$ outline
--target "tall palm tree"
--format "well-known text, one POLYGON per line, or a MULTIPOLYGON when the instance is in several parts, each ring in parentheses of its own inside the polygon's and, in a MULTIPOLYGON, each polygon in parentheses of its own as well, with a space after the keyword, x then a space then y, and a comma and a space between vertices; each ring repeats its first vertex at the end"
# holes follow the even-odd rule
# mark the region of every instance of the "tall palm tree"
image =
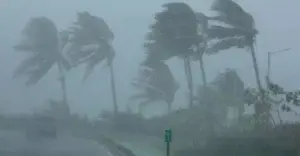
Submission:
POLYGON ((264 93, 263 88, 261 84, 258 65, 254 47, 256 36, 259 33, 255 27, 255 23, 253 18, 250 13, 243 10, 244 9, 232 0, 217 0, 212 4, 212 9, 218 13, 218 16, 212 18, 212 19, 220 22, 224 25, 217 25, 211 26, 210 30, 208 34, 209 38, 213 39, 217 39, 217 42, 209 49, 209 53, 215 53, 221 50, 232 48, 230 47, 247 48, 250 52, 252 57, 253 65, 255 73, 257 85, 261 95, 262 102, 256 105, 256 114, 260 115, 268 113, 270 107, 262 101, 264 101, 264 93))
POLYGON ((228 49, 232 47, 244 48, 248 48, 251 53, 253 64, 256 75, 256 79, 258 87, 262 92, 262 87, 259 76, 259 72, 254 47, 256 36, 259 33, 255 27, 255 23, 253 18, 250 14, 243 10, 244 9, 232 0, 216 0, 212 6, 212 10, 216 11, 219 15, 211 18, 222 23, 227 25, 223 26, 217 25, 211 26, 209 33, 209 38, 216 39, 220 40, 210 48, 210 53, 214 53, 219 51, 228 49))
POLYGON ((140 92, 130 97, 130 100, 144 100, 140 103, 139 107, 139 111, 140 110, 150 104, 157 101, 165 101, 168 107, 168 112, 172 111, 171 110, 171 104, 172 104, 174 100, 174 96, 179 87, 178 83, 175 80, 168 66, 168 65, 161 61, 153 60, 154 61, 147 60, 141 64, 141 69, 138 76, 132 83, 133 86, 137 88, 140 92))
POLYGON ((86 71, 83 80, 85 80, 91 73, 96 65, 100 64, 106 60, 107 62, 107 66, 109 67, 111 76, 111 84, 113 101, 114 113, 118 112, 117 98, 116 94, 114 73, 113 66, 113 60, 115 55, 115 51, 112 45, 112 42, 114 38, 113 32, 111 31, 109 27, 103 19, 99 17, 90 15, 88 12, 80 12, 77 17, 77 21, 74 23, 74 27, 71 28, 71 33, 72 35, 71 42, 73 45, 70 51, 69 49, 68 55, 70 59, 74 66, 82 64, 86 64, 86 71))
POLYGON ((206 52, 208 45, 209 40, 208 40, 207 36, 208 28, 209 30, 208 25, 209 17, 208 17, 204 14, 200 12, 197 12, 196 15, 198 26, 198 34, 202 39, 196 46, 197 52, 194 54, 196 55, 194 58, 194 59, 199 60, 200 70, 201 68, 201 74, 204 88, 206 85, 207 87, 207 81, 205 69, 204 65, 203 58, 206 53, 206 52))
POLYGON ((160 60, 167 60, 175 56, 182 58, 184 61, 184 67, 187 78, 190 95, 190 108, 194 102, 192 101, 193 93, 192 76, 190 63, 193 52, 192 46, 198 44, 200 38, 197 34, 197 23, 196 16, 194 12, 187 4, 183 3, 167 3, 162 6, 166 9, 156 14, 155 16, 156 22, 151 27, 151 32, 148 34, 147 39, 148 43, 145 45, 148 51, 148 55, 153 55, 160 60))
POLYGON ((51 68, 55 65, 58 65, 61 86, 63 93, 63 103, 67 105, 66 86, 65 81, 65 77, 64 72, 70 69, 71 67, 66 59, 63 57, 62 52, 64 48, 67 43, 68 35, 64 33, 59 33, 53 21, 45 17, 37 17, 31 19, 27 24, 23 30, 22 33, 23 40, 18 44, 14 46, 15 51, 27 52, 28 58, 21 62, 15 71, 14 77, 18 77, 22 75, 29 77, 26 83, 28 85, 33 85, 37 83, 42 77, 46 75, 51 68))

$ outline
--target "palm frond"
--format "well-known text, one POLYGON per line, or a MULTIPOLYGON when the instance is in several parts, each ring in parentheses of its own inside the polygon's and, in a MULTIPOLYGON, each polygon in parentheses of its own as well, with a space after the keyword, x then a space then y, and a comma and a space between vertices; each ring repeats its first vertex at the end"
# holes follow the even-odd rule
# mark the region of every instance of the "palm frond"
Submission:
POLYGON ((210 39, 223 39, 231 37, 242 37, 246 34, 245 33, 243 30, 236 28, 229 28, 221 26, 219 26, 213 25, 215 26, 211 26, 207 31, 208 37, 210 39))
POLYGON ((16 78, 25 73, 26 73, 26 70, 32 68, 36 67, 37 66, 37 62, 41 59, 39 56, 40 55, 35 55, 33 56, 32 56, 22 61, 17 67, 14 72, 13 77, 16 78))
POLYGON ((240 77, 238 75, 235 70, 231 69, 227 69, 225 72, 218 74, 218 75, 212 83, 212 84, 217 90, 219 95, 218 97, 228 105, 235 106, 239 106, 243 104, 242 99, 243 98, 244 84, 240 77))
POLYGON ((99 47, 100 46, 96 43, 91 43, 83 46, 79 46, 74 44, 72 44, 70 49, 67 53, 68 59, 69 57, 70 62, 72 62, 73 66, 76 66, 82 63, 86 63, 84 62, 95 55, 95 50, 96 52, 99 47))
POLYGON ((215 0, 215 1, 212 6, 211 9, 219 13, 219 15, 216 19, 232 26, 241 28, 246 29, 254 29, 255 26, 253 17, 248 13, 238 4, 232 0, 215 0))
POLYGON ((74 36, 72 39, 74 43, 81 45, 85 45, 86 43, 93 42, 101 40, 113 40, 114 37, 112 32, 107 24, 102 18, 95 16, 90 15, 88 12, 81 12, 77 14, 77 21, 73 24, 75 24, 75 27, 71 28, 71 31, 74 36))
POLYGON ((62 56, 59 50, 59 42, 57 34, 57 29, 54 23, 49 19, 45 17, 38 17, 36 18, 32 18, 27 24, 23 30, 22 33, 23 40, 18 44, 13 47, 16 51, 23 51, 30 52, 31 56, 23 61, 17 68, 14 73, 14 77, 19 77, 17 76, 23 75, 28 76, 27 85, 31 85, 37 83, 51 68, 55 63, 59 63, 62 58, 62 56))
POLYGON ((50 51, 52 56, 53 55, 57 54, 58 49, 58 42, 59 44, 57 33, 57 29, 54 23, 49 19, 45 17, 36 17, 38 18, 33 18, 29 21, 25 27, 22 32, 22 37, 24 38, 23 42, 22 42, 15 46, 17 51, 18 50, 22 50, 21 46, 22 47, 26 49, 24 50, 29 50, 33 52, 37 52, 41 53, 42 52, 47 53, 50 51))
POLYGON ((198 26, 199 27, 201 28, 201 31, 197 33, 201 33, 198 35, 203 35, 203 33, 206 33, 208 28, 208 22, 209 18, 203 13, 199 12, 196 12, 196 15, 198 26))
MULTIPOLYGON (((194 44, 198 43, 197 27, 197 23, 196 16, 192 9, 188 5, 184 3, 168 3, 163 5, 164 9, 163 11, 156 14, 155 17, 156 22, 150 27, 151 31, 147 36, 147 40, 151 44, 147 48, 160 48, 162 53, 170 53, 162 56, 171 57, 185 54, 189 52, 189 48, 194 44)), ((155 50, 150 50, 147 52, 151 52, 155 53, 155 50)))
POLYGON ((37 83, 51 68, 53 64, 54 63, 47 60, 45 60, 43 61, 38 63, 38 65, 37 69, 33 70, 28 70, 27 73, 29 78, 26 83, 28 85, 33 85, 37 83))
POLYGON ((160 61, 152 61, 146 60, 146 61, 142 63, 139 73, 138 77, 132 82, 132 85, 142 92, 143 92, 143 94, 147 95, 149 99, 163 100, 169 103, 173 102, 175 93, 179 88, 179 84, 175 81, 173 76, 168 66, 164 63, 160 61))
POLYGON ((248 45, 247 44, 246 40, 243 37, 239 38, 227 38, 222 40, 218 40, 215 44, 214 42, 209 48, 208 47, 206 53, 209 55, 215 54, 220 51, 229 49, 233 47, 243 48, 248 45))
POLYGON ((58 62, 63 68, 64 69, 67 71, 68 71, 72 68, 70 62, 65 58, 61 55, 59 56, 61 56, 58 61, 58 62))
POLYGON ((94 54, 91 58, 90 56, 86 61, 85 59, 86 64, 87 64, 85 73, 83 79, 84 82, 92 72, 96 65, 100 64, 104 59, 105 61, 105 57, 103 55, 99 55, 102 53, 94 53, 95 55, 94 54))
POLYGON ((60 51, 63 51, 63 49, 69 42, 70 36, 70 32, 66 30, 62 30, 64 31, 60 31, 58 35, 59 39, 60 47, 59 45, 60 51))
POLYGON ((136 80, 138 81, 133 81, 131 84, 131 85, 145 94, 150 97, 163 98, 165 94, 165 93, 156 86, 154 86, 148 83, 146 83, 142 81, 136 80))
POLYGON ((106 23, 102 18, 95 16, 90 15, 88 12, 79 12, 77 18, 77 20, 74 25, 70 30, 72 37, 70 40, 72 43, 73 47, 68 53, 70 60, 75 66, 81 64, 87 64, 86 71, 83 80, 85 80, 91 73, 96 65, 101 63, 105 60, 107 61, 107 65, 111 64, 115 56, 115 52, 111 43, 114 37, 112 32, 106 23))

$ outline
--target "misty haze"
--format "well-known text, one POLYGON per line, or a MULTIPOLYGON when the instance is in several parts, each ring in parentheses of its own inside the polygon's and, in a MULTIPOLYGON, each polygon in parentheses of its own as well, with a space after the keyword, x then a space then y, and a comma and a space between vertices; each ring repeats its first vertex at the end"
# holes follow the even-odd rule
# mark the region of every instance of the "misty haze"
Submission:
POLYGON ((300 81, 300 75, 298 71, 300 54, 297 49, 300 33, 299 10, 300 2, 295 0, 284 1, 280 0, 157 0, 129 0, 125 1, 107 0, 29 0, 0 0, 0 65, 0 156, 59 156, 63 155, 140 156, 183 156, 216 155, 220 156, 243 155, 291 155, 295 156, 300 154, 300 81))

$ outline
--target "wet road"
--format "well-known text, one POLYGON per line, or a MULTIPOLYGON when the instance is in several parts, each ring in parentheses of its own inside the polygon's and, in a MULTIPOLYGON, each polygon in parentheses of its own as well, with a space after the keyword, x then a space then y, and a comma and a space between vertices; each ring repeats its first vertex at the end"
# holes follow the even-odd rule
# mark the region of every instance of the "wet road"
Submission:
POLYGON ((28 140, 23 133, 19 132, 7 131, 0 131, 0 156, 133 156, 133 154, 129 151, 121 146, 118 146, 115 144, 102 145, 95 141, 91 140, 72 137, 67 135, 59 136, 58 139, 52 139, 28 140))

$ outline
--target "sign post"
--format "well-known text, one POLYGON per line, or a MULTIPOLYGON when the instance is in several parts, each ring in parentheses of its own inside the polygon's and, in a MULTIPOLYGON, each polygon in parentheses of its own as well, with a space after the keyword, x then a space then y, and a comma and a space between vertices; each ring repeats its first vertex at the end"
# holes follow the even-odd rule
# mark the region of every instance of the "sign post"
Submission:
POLYGON ((172 140, 172 132, 170 128, 165 130, 165 135, 166 149, 166 156, 169 156, 170 154, 170 143, 172 140))

